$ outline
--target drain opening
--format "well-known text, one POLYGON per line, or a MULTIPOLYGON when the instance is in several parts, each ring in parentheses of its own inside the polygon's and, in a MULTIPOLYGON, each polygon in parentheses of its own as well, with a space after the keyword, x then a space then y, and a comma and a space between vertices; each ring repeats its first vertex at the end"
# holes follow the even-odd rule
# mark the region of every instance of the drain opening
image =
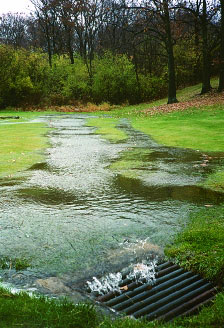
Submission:
POLYGON ((92 282, 88 282, 89 291, 96 301, 99 302, 117 312, 121 312, 127 315, 130 315, 136 318, 140 318, 145 317, 150 321, 154 319, 168 321, 178 316, 190 315, 196 313, 202 305, 209 303, 215 296, 217 289, 209 282, 190 271, 186 271, 182 268, 170 262, 165 262, 159 265, 152 262, 147 265, 138 264, 132 272, 127 272, 111 275, 101 280, 94 278, 92 282))

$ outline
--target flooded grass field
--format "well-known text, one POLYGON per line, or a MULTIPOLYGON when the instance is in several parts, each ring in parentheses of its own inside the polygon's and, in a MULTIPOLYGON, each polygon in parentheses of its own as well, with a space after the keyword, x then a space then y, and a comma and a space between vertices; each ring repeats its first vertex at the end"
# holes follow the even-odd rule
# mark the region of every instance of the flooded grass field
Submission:
POLYGON ((42 123, 47 123, 52 129, 49 133, 50 146, 46 151, 46 161, 34 165, 22 175, 17 178, 0 179, 0 230, 1 256, 27 259, 32 265, 29 275, 33 272, 62 277, 75 281, 88 279, 92 275, 99 275, 118 270, 131 263, 137 263, 145 259, 163 255, 163 248, 176 232, 184 227, 189 212, 196 208, 217 205, 224 202, 224 194, 200 187, 200 183, 223 162, 224 153, 205 154, 198 151, 160 146, 148 136, 133 129, 127 120, 121 119, 118 128, 128 135, 128 140, 118 143, 111 143, 94 133, 94 127, 87 127, 89 115, 50 115, 35 119, 42 123))

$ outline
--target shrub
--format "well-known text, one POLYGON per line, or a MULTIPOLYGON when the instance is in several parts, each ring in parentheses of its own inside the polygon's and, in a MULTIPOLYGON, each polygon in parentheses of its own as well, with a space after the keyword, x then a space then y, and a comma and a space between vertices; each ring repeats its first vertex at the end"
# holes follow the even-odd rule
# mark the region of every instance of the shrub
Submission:
POLYGON ((100 103, 107 101, 114 104, 118 104, 123 103, 127 101, 131 102, 135 102, 135 98, 138 92, 137 85, 134 68, 133 64, 128 60, 127 56, 123 55, 114 56, 109 52, 104 55, 103 59, 98 58, 94 60, 94 72, 92 89, 93 99, 95 102, 100 103))
POLYGON ((141 74, 139 76, 140 87, 141 93, 141 101, 147 101, 160 98, 166 95, 167 93, 167 84, 165 80, 159 77, 153 77, 148 75, 146 76, 145 76, 141 74))
POLYGON ((14 50, 11 46, 0 45, 0 69, 1 73, 0 80, 0 106, 15 106, 27 103, 39 103, 40 99, 47 91, 45 87, 45 82, 48 75, 48 66, 46 56, 38 52, 33 53, 24 49, 14 50))

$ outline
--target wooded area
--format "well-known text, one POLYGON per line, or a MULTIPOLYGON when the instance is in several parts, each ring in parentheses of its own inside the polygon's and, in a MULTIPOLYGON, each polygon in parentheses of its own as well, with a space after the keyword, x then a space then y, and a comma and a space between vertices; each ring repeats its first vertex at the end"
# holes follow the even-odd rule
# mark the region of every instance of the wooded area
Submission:
POLYGON ((219 91, 224 91, 224 1, 210 0, 153 0, 149 1, 127 0, 31 0, 36 10, 28 16, 8 13, 0 17, 0 107, 43 103, 56 105, 67 104, 76 101, 101 103, 106 102, 117 104, 127 102, 132 104, 147 101, 168 95, 168 103, 173 103, 178 101, 176 97, 176 88, 202 82, 201 94, 211 91, 210 76, 220 75, 219 91))

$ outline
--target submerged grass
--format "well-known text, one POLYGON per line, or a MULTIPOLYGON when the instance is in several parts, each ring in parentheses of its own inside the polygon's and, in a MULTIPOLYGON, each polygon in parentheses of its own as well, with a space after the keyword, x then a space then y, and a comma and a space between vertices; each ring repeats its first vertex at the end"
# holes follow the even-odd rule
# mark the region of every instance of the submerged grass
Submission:
POLYGON ((5 256, 0 258, 0 268, 3 269, 9 269, 22 270, 27 268, 31 266, 28 260, 24 258, 13 258, 5 257, 5 256))
POLYGON ((151 152, 151 150, 146 148, 133 148, 127 150, 123 152, 120 158, 111 164, 109 168, 115 172, 123 176, 130 178, 138 178, 139 174, 140 174, 142 169, 144 169, 146 163, 146 159, 151 152))
POLYGON ((88 126, 96 127, 97 129, 95 133, 100 135, 105 139, 115 143, 124 141, 127 139, 127 135, 121 130, 116 126, 119 124, 119 119, 113 118, 103 117, 99 117, 97 118, 92 118, 88 119, 87 123, 87 127, 88 126))

